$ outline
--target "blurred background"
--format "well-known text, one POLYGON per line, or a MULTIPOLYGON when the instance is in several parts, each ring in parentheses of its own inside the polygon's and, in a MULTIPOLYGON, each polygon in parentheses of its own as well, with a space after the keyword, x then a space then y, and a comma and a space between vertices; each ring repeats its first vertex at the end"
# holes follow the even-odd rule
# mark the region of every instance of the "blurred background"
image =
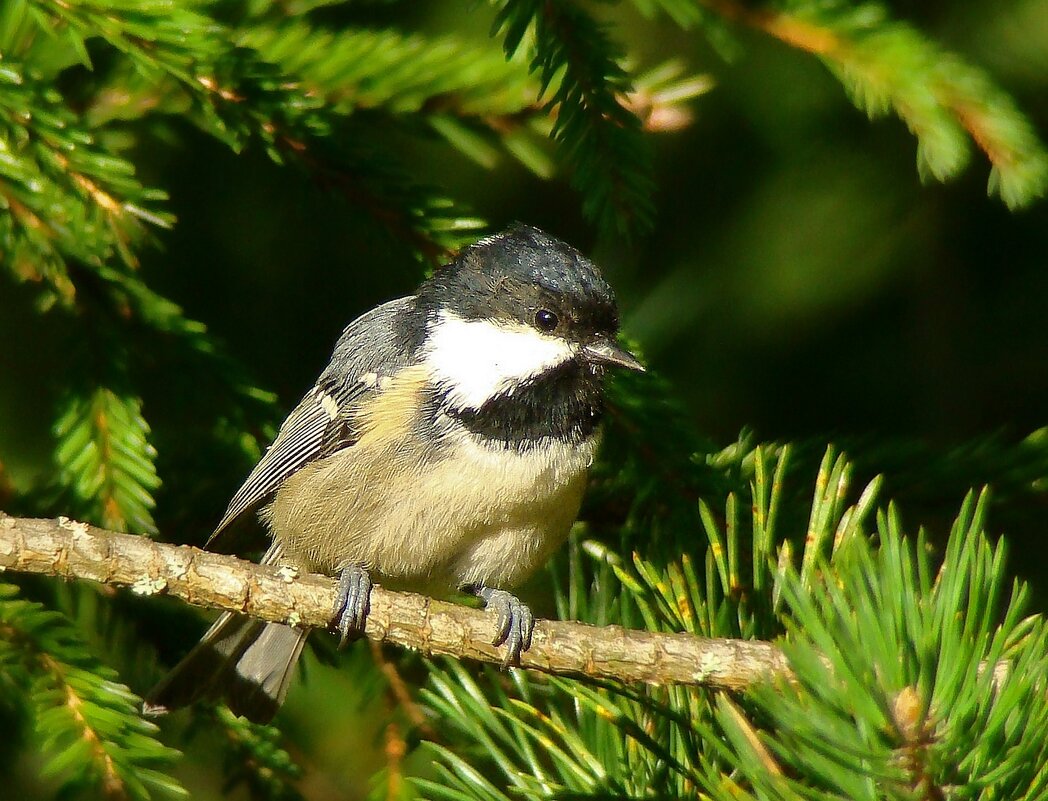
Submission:
MULTIPOLYGON (((630 24, 615 30, 641 63, 655 65, 672 53, 716 83, 692 104, 696 118, 686 130, 654 136, 657 164, 656 229, 636 242, 600 241, 582 217, 577 195, 563 179, 543 181, 508 159, 492 174, 434 141, 432 149, 407 139, 405 156, 419 177, 442 187, 498 226, 517 219, 537 225, 590 253, 604 266, 620 295, 625 328, 685 398, 701 430, 722 441, 749 425, 765 438, 790 438, 836 431, 915 435, 953 442, 1001 428, 1022 434, 1043 424, 1048 398, 1048 343, 1042 314, 1048 306, 1048 203, 1013 214, 985 193, 988 165, 977 154, 959 181, 922 185, 915 170, 915 141, 892 117, 871 123, 847 101, 839 84, 816 59, 742 28, 737 59, 727 62, 700 38, 630 14, 630 24)), ((288 405, 311 383, 344 323, 371 305, 413 289, 420 277, 413 265, 390 263, 388 252, 355 226, 338 200, 299 173, 275 166, 258 150, 239 156, 193 129, 176 127, 164 140, 144 140, 143 181, 168 188, 178 224, 142 257, 147 280, 222 337, 232 353, 288 405)), ((943 1, 890 4, 946 47, 985 67, 1029 115, 1043 138, 1048 130, 1048 1, 943 1)), ((0 418, 20 422, 4 428, 0 445, 15 483, 46 466, 27 463, 47 436, 57 379, 46 357, 69 343, 57 317, 39 318, 26 307, 29 291, 7 285, 0 297, 5 382, 0 383, 0 418)), ((491 17, 480 10, 465 21, 437 2, 405 18, 404 8, 369 10, 374 22, 439 32, 487 34, 491 17)))
MULTIPOLYGON (((670 54, 711 79, 713 87, 690 105, 695 118, 687 128, 654 136, 657 186, 655 226, 651 234, 629 241, 599 237, 581 214, 578 196, 563 177, 545 182, 508 158, 490 172, 438 143, 404 139, 404 158, 419 177, 467 203, 496 228, 517 219, 538 226, 590 253, 619 293, 624 327, 654 369, 670 381, 700 433, 722 446, 749 427, 763 440, 905 441, 935 449, 958 447, 990 435, 1016 441, 1048 422, 1048 202, 1014 213, 986 192, 988 165, 978 154, 962 177, 944 185, 919 181, 915 140, 897 119, 868 120, 846 100, 839 82, 810 56, 746 29, 736 29, 735 58, 668 23, 646 22, 622 8, 625 24, 614 31, 641 63, 655 66, 670 54)), ((411 291, 422 277, 415 263, 397 260, 330 195, 303 173, 276 166, 258 149, 238 155, 202 133, 176 123, 143 138, 135 155, 144 183, 166 187, 178 224, 142 255, 142 269, 151 286, 206 324, 261 386, 274 390, 287 410, 312 383, 345 323, 374 304, 411 291)), ((7 478, 17 488, 29 487, 49 470, 50 432, 64 375, 55 372, 78 339, 71 318, 33 313, 29 288, 5 283, 0 296, 0 450, 7 478)), ((1048 0, 897 0, 889 5, 947 48, 986 68, 1030 117, 1042 139, 1048 136, 1048 0)), ((293 735, 299 721, 362 711, 382 700, 314 663, 314 679, 293 690, 284 726, 293 735), (346 698, 345 709, 323 705, 332 692, 346 698)), ((486 38, 492 19, 483 7, 464 21, 458 3, 427 3, 411 8, 353 7, 353 20, 486 38)), ((314 755, 342 787, 363 783, 381 761, 380 733, 363 727, 354 739, 317 744, 314 755)), ((185 520, 180 510, 176 479, 158 494, 157 522, 162 532, 178 527, 186 541, 202 541, 243 476, 215 471, 210 518, 185 520)), ((164 427, 180 431, 187 409, 172 408, 165 390, 182 380, 176 365, 161 360, 144 388, 145 412, 156 434, 161 477, 172 474, 164 427)), ((1016 568, 1044 588, 1044 528, 1010 530, 1016 568)), ((191 791, 218 793, 211 779, 182 770, 191 791)), ((172 652, 185 648, 197 631, 174 632, 172 652)), ((205 381, 195 389, 203 408, 210 389, 205 381)), ((332 788, 316 787, 314 797, 336 797, 332 788)), ((363 644, 348 659, 370 659, 363 644)), ((207 733, 193 747, 206 753, 207 733)))
MULTIPOLYGON (((629 25, 615 30, 642 63, 655 65, 672 53, 716 83, 692 104, 696 118, 685 130, 656 136, 657 182, 655 230, 633 243, 597 240, 566 180, 543 181, 508 159, 492 174, 434 141, 432 149, 407 139, 405 156, 419 176, 463 200, 496 227, 517 219, 540 226, 591 254, 604 266, 620 296, 626 330, 685 398, 701 430, 722 441, 749 425, 765 438, 789 438, 837 431, 913 435, 957 442, 1001 427, 1021 434, 1044 424, 1048 397, 1048 344, 1043 315, 1048 306, 1048 203, 1013 214, 985 193, 988 165, 977 155, 959 181, 922 185, 915 170, 915 141, 892 117, 871 123, 847 101, 838 82, 813 58, 746 29, 733 29, 744 45, 729 63, 699 38, 631 14, 629 25)), ((149 282, 222 337, 231 352, 288 405, 312 382, 344 324, 370 305, 412 290, 421 276, 413 265, 390 263, 388 252, 355 226, 338 200, 299 173, 275 166, 258 150, 239 156, 191 128, 175 128, 164 141, 144 140, 143 181, 168 188, 178 224, 142 257, 149 282)), ((1048 130, 1048 1, 945 1, 890 4, 946 47, 985 67, 1029 115, 1043 138, 1048 130)), ((53 397, 61 382, 48 368, 69 339, 56 317, 38 317, 26 306, 30 291, 7 285, 0 297, 5 382, 0 383, 0 419, 20 421, 4 428, 0 445, 11 477, 18 485, 46 466, 29 463, 48 435, 53 397)), ((491 20, 482 10, 465 20, 437 2, 405 18, 404 9, 369 11, 376 25, 397 16, 405 28, 460 32, 486 36, 491 20)))

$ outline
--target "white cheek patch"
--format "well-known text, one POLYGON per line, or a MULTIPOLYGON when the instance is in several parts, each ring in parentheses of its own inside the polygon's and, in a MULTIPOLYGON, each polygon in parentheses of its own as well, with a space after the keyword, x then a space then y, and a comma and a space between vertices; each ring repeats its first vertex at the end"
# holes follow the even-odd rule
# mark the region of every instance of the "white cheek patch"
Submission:
POLYGON ((435 381, 447 390, 449 399, 455 407, 462 409, 478 409, 497 394, 510 391, 522 381, 539 375, 575 356, 575 349, 562 339, 546 335, 524 324, 498 323, 487 320, 467 320, 444 310, 431 326, 424 359, 433 372, 435 381))

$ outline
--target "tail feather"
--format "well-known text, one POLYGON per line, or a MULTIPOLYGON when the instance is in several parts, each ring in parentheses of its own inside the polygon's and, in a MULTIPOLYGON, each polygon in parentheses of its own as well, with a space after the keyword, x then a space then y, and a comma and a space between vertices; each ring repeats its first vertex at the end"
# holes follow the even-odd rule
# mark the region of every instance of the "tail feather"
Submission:
MULTIPOLYGON (((292 676, 309 631, 276 623, 268 623, 229 612, 221 615, 192 650, 149 692, 143 704, 143 712, 148 715, 161 715, 201 700, 225 700, 233 712, 260 723, 269 722, 285 699, 292 676)), ((281 548, 274 543, 262 558, 262 564, 276 564, 281 558, 281 548)))
POLYGON ((233 713, 244 715, 257 722, 268 722, 285 700, 295 668, 308 634, 308 630, 293 628, 282 624, 270 623, 263 626, 256 639, 243 651, 235 665, 235 677, 226 690, 226 699, 233 713))
POLYGON ((292 675, 309 631, 275 623, 267 623, 226 612, 214 624, 195 647, 148 694, 143 705, 145 714, 160 715, 202 700, 225 699, 234 713, 258 722, 269 722, 285 698, 292 675))

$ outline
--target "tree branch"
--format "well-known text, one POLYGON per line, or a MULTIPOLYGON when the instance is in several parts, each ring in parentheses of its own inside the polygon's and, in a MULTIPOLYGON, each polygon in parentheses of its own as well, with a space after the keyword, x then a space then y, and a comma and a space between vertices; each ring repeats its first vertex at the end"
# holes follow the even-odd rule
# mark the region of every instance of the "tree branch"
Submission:
MULTIPOLYGON (((116 533, 63 518, 57 520, 16 518, 0 513, 0 569, 88 580, 127 587, 142 595, 163 593, 198 606, 236 612, 269 621, 327 629, 331 618, 335 594, 335 580, 321 575, 298 575, 286 568, 267 566, 191 547, 157 543, 145 537, 116 533)), ((777 647, 768 642, 702 638, 690 635, 629 630, 616 626, 596 627, 574 622, 538 621, 531 648, 521 656, 522 667, 548 673, 657 684, 687 684, 739 691, 764 678, 789 672, 785 658, 777 647)), ((495 627, 493 618, 484 611, 408 593, 393 592, 375 586, 365 632, 368 638, 409 647, 428 655, 446 655, 492 663, 502 662, 502 651, 490 644, 495 627)))

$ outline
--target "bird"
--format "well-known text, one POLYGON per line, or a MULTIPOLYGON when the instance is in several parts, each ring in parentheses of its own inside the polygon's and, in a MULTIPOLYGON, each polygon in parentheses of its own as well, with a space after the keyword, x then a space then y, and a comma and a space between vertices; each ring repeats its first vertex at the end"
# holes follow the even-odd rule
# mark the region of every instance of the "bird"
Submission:
MULTIPOLYGON (((643 372, 642 362, 616 342, 619 326, 616 297, 597 266, 574 248, 536 228, 518 223, 465 247, 408 296, 383 303, 346 326, 319 378, 285 420, 272 444, 231 499, 208 544, 235 523, 256 513, 273 540, 261 562, 339 577, 332 625, 344 639, 364 633, 372 584, 435 595, 461 590, 475 595, 496 615, 494 645, 506 647, 504 665, 512 665, 531 644, 535 615, 511 592, 561 546, 576 518, 599 443, 607 374, 611 367, 643 372)), ((155 716, 202 699, 224 700, 234 713, 259 722, 269 722, 283 702, 309 630, 226 612, 145 698, 143 711, 155 716)))

